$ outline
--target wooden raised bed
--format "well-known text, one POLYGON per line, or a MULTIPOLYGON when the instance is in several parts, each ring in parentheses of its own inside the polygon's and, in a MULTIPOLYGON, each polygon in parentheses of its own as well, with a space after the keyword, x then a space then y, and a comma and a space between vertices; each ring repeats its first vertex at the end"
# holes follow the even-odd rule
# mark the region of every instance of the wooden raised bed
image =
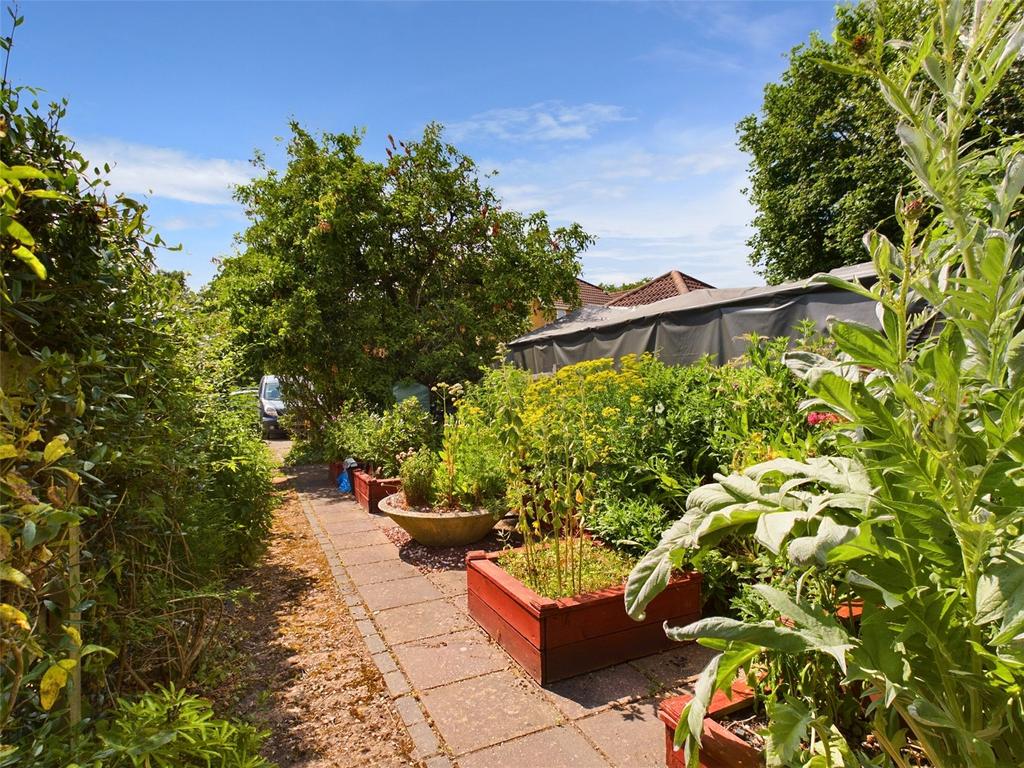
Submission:
POLYGON ((648 606, 644 621, 633 621, 625 611, 623 585, 579 596, 554 600, 540 596, 500 567, 496 561, 504 552, 473 551, 467 555, 467 599, 470 616, 536 680, 542 685, 669 649, 677 644, 667 638, 663 626, 665 620, 677 625, 684 625, 701 618, 700 573, 691 572, 674 577, 664 591, 648 606))
MULTIPOLYGON (((739 737, 717 721, 724 716, 750 707, 754 699, 754 693, 744 681, 737 681, 732 687, 731 700, 723 691, 715 692, 703 723, 702 746, 700 752, 700 768, 761 768, 765 763, 763 752, 739 737)), ((692 697, 688 693, 662 700, 659 706, 659 718, 665 725, 666 767, 671 768, 687 768, 683 751, 674 749, 674 734, 683 710, 692 697)))
POLYGON ((353 473, 353 489, 356 499, 361 506, 369 512, 376 514, 380 514, 379 504, 385 497, 398 492, 401 488, 401 478, 377 478, 362 469, 356 469, 353 473))

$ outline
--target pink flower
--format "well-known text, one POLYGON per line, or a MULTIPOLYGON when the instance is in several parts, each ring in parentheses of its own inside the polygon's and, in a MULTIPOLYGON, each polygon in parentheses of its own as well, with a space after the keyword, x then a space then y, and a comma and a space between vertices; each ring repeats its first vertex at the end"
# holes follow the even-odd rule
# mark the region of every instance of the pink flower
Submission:
POLYGON ((808 413, 807 420, 808 425, 813 426, 837 424, 844 420, 836 414, 828 412, 820 412, 816 411, 808 413))

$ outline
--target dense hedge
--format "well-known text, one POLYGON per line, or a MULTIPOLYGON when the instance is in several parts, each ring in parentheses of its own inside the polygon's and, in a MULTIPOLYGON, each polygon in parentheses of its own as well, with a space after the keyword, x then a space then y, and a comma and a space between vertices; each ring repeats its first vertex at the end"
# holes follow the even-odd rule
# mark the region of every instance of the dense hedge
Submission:
MULTIPOLYGON (((156 272, 142 205, 124 198, 109 199, 102 179, 59 131, 64 105, 40 112, 29 89, 8 89, 3 92, 0 180, 3 195, 0 380, 0 577, 3 581, 0 726, 5 734, 0 763, 44 765, 86 761, 99 747, 95 727, 117 699, 160 684, 188 681, 218 618, 224 580, 233 566, 253 560, 267 531, 271 509, 269 458, 255 430, 251 410, 229 398, 235 359, 224 345, 222 319, 186 288, 181 275, 156 272)), ((128 699, 117 709, 122 719, 135 711, 128 699)), ((136 732, 130 722, 105 731, 136 732)), ((233 726, 219 736, 232 742, 233 726)))

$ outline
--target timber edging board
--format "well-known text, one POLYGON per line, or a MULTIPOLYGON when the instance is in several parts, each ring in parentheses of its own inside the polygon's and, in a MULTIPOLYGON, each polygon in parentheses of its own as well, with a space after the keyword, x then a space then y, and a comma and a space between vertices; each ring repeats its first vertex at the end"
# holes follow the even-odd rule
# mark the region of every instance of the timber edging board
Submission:
POLYGON ((500 567, 496 560, 506 552, 473 551, 467 555, 467 602, 470 616, 536 680, 543 685, 669 649, 677 645, 665 635, 663 624, 684 625, 700 618, 700 573, 689 572, 675 576, 663 592, 649 606, 643 621, 633 621, 625 611, 623 585, 569 598, 554 600, 540 596, 500 567))

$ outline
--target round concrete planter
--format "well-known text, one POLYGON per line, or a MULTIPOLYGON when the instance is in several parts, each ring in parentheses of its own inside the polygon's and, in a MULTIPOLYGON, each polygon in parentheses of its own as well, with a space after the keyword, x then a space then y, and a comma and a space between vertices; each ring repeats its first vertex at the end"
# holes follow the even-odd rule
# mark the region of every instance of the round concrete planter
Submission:
POLYGON ((485 510, 462 511, 456 512, 447 511, 443 514, 430 511, 426 512, 404 508, 399 501, 401 494, 395 493, 384 498, 379 504, 379 508, 407 532, 415 540, 424 545, 434 547, 451 547, 464 545, 477 541, 487 535, 497 522, 492 513, 485 510))

